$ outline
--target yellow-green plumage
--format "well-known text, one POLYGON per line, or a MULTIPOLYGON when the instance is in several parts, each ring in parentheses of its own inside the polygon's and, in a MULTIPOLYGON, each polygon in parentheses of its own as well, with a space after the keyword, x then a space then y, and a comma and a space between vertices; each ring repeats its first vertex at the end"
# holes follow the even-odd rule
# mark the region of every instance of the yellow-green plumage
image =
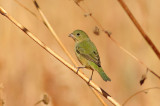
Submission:
POLYGON ((103 80, 107 81, 111 81, 109 77, 105 74, 101 66, 100 59, 99 55, 95 46, 91 40, 90 40, 88 36, 84 31, 80 30, 76 30, 71 34, 70 35, 74 40, 76 42, 75 47, 75 52, 77 57, 81 64, 85 66, 85 68, 88 68, 92 70, 96 70, 99 73, 103 80))

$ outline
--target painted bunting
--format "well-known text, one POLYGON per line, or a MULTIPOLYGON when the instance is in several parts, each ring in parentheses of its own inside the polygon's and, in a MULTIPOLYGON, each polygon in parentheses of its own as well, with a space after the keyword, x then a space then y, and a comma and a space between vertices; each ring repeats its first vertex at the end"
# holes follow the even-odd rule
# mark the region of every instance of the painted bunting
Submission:
POLYGON ((81 30, 75 30, 74 32, 69 35, 69 37, 72 37, 75 42, 75 53, 77 57, 80 62, 84 67, 78 67, 77 71, 77 73, 79 69, 82 68, 87 68, 92 70, 92 73, 90 78, 89 81, 92 79, 93 71, 96 70, 100 75, 104 81, 111 81, 111 80, 104 72, 101 66, 100 59, 97 49, 93 43, 85 32, 81 30))

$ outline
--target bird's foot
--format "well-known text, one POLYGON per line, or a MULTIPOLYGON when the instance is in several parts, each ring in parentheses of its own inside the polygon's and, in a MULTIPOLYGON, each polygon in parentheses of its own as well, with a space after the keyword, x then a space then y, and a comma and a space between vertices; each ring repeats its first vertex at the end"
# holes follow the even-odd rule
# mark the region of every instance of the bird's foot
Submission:
POLYGON ((93 73, 93 69, 92 72, 92 73, 90 77, 88 83, 87 81, 88 85, 90 85, 90 81, 92 80, 93 73))
POLYGON ((86 68, 84 67, 77 67, 77 69, 76 73, 78 74, 79 69, 82 68, 86 68))

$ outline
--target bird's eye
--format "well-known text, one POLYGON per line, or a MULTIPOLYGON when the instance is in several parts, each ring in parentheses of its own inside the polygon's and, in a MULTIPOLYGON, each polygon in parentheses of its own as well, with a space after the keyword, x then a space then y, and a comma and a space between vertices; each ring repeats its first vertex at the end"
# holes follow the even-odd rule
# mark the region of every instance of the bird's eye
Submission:
POLYGON ((81 33, 77 33, 77 36, 81 35, 79 34, 81 33))

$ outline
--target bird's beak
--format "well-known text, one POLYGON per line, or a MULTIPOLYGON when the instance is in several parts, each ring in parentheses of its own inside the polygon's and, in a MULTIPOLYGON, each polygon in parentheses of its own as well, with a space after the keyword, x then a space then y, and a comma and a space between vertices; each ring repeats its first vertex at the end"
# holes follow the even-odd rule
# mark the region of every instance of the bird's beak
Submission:
POLYGON ((76 40, 76 39, 72 33, 71 34, 70 33, 68 37, 72 37, 75 42, 76 40))
POLYGON ((71 35, 70 33, 68 37, 72 37, 73 39, 73 34, 71 32, 71 35))

